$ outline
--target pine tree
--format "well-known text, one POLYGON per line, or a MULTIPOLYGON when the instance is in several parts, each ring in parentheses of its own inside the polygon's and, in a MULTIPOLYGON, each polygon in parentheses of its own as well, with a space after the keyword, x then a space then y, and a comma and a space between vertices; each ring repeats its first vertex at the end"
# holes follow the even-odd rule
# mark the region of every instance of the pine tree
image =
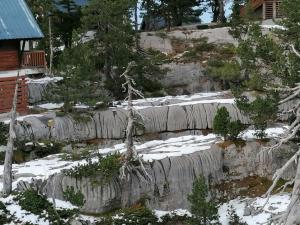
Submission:
POLYGON ((193 184, 192 192, 188 197, 188 201, 190 202, 191 206, 191 211, 192 215, 191 222, 194 225, 208 225, 212 224, 218 220, 218 210, 215 204, 210 200, 208 200, 208 189, 203 176, 201 176, 195 180, 193 184))
POLYGON ((53 25, 57 28, 58 35, 63 42, 65 47, 67 48, 71 48, 73 41, 73 32, 80 27, 81 9, 74 1, 75 0, 56 0, 56 4, 57 8, 55 15, 56 18, 53 25))
POLYGON ((86 31, 95 30, 94 39, 90 41, 91 45, 91 52, 92 56, 95 60, 96 71, 100 73, 107 89, 112 92, 113 96, 119 99, 123 99, 124 95, 122 91, 122 85, 125 79, 118 76, 123 73, 130 61, 135 61, 137 65, 134 69, 133 78, 137 83, 136 87, 144 93, 149 92, 154 92, 162 88, 159 82, 165 72, 164 70, 160 69, 158 60, 156 55, 148 51, 140 51, 137 45, 136 38, 136 32, 133 28, 132 23, 132 15, 136 6, 136 0, 105 0, 101 1, 95 0, 91 0, 87 6, 83 11, 83 29, 86 31))
POLYGON ((222 108, 219 108, 214 118, 213 125, 213 130, 215 133, 221 135, 226 141, 228 134, 228 126, 230 122, 230 118, 229 113, 225 107, 220 107, 222 108))
POLYGON ((162 17, 164 20, 169 30, 173 26, 181 26, 185 23, 191 23, 200 22, 200 16, 203 12, 205 10, 202 4, 202 0, 162 0, 158 2, 151 0, 144 0, 142 5, 146 11, 146 19, 151 20, 156 17, 162 17))

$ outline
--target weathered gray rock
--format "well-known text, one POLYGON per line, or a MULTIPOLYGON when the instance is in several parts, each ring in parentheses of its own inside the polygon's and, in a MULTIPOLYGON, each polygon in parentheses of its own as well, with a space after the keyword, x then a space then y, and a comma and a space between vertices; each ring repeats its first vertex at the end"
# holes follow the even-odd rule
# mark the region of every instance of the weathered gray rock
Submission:
MULTIPOLYGON (((246 142, 245 146, 239 148, 233 144, 226 148, 224 152, 224 165, 227 169, 228 167, 230 179, 241 179, 249 176, 250 175, 257 175, 263 177, 268 177, 270 180, 277 169, 281 168, 291 155, 297 151, 297 146, 290 143, 282 146, 281 148, 270 153, 265 148, 261 143, 255 141, 246 142)), ((293 165, 285 172, 282 178, 288 180, 294 178, 296 169, 296 165, 293 165)), ((274 145, 274 142, 269 142, 268 146, 274 145)), ((215 147, 221 149, 217 144, 215 147)))
MULTIPOLYGON (((222 168, 222 152, 218 150, 210 150, 206 151, 200 151, 192 154, 179 157, 164 158, 145 165, 151 177, 151 181, 144 176, 138 168, 131 174, 130 179, 126 184, 122 183, 118 177, 114 178, 108 183, 102 185, 98 184, 92 184, 90 178, 75 179, 61 174, 54 175, 42 184, 38 181, 34 181, 32 185, 39 184, 39 190, 46 194, 51 198, 53 194, 58 199, 63 199, 63 192, 69 187, 73 187, 77 191, 81 191, 85 198, 86 202, 81 211, 88 213, 99 213, 108 211, 120 207, 130 206, 142 200, 147 200, 149 207, 164 210, 173 210, 179 208, 188 208, 187 194, 191 192, 193 182, 197 176, 202 175, 214 183, 218 182, 223 179, 222 168)), ((25 182, 20 182, 18 186, 19 191, 29 187, 25 182)), ((97 177, 97 181, 101 182, 101 177, 97 177)))
POLYGON ((229 27, 224 27, 222 28, 218 28, 202 30, 196 30, 196 29, 185 31, 187 30, 176 30, 166 33, 162 35, 156 32, 144 32, 140 34, 140 46, 144 49, 154 49, 166 53, 170 54, 170 53, 174 52, 171 39, 180 39, 186 41, 191 41, 192 39, 207 38, 209 44, 210 43, 222 44, 226 43, 235 44, 239 43, 229 34, 229 27))
MULTIPOLYGON (((48 196, 63 200, 63 192, 69 187, 74 187, 75 191, 79 191, 84 195, 86 202, 81 210, 85 213, 100 213, 109 211, 116 208, 131 206, 141 201, 145 201, 150 208, 164 210, 172 210, 178 208, 188 208, 187 194, 191 192, 193 182, 197 176, 202 175, 212 183, 218 183, 225 180, 229 181, 255 175, 263 177, 269 177, 287 161, 288 155, 292 153, 297 146, 290 145, 284 145, 281 150, 270 155, 266 155, 262 150, 262 145, 255 141, 249 141, 244 147, 239 147, 232 145, 225 149, 220 148, 218 144, 212 145, 210 149, 197 152, 191 154, 178 157, 172 157, 154 161, 150 163, 145 163, 146 168, 152 179, 150 180, 137 168, 132 172, 129 180, 125 182, 121 182, 118 176, 113 178, 107 183, 101 184, 101 177, 87 178, 82 178, 78 179, 64 175, 62 173, 54 175, 45 181, 34 178, 30 185, 26 180, 18 183, 18 190, 24 190, 30 187, 40 191, 48 196), (223 171, 226 166, 228 168, 223 171)), ((288 179, 292 179, 295 173, 295 169, 293 165, 285 174, 283 178, 288 179)), ((244 212, 246 215, 255 213, 255 210, 250 207, 244 212)))
MULTIPOLYGON (((81 141, 95 139, 121 139, 125 137, 125 130, 127 122, 126 110, 122 108, 116 108, 103 111, 97 111, 85 117, 83 121, 77 121, 70 116, 58 117, 54 115, 50 115, 39 117, 29 117, 18 123, 17 130, 17 134, 20 139, 49 139, 61 141, 73 141, 71 140, 81 141)), ((140 135, 167 132, 172 132, 190 130, 196 130, 211 129, 212 125, 213 119, 219 107, 225 106, 234 120, 238 119, 247 124, 249 122, 248 118, 242 115, 234 104, 222 104, 211 102, 213 103, 201 103, 189 105, 169 105, 157 107, 143 107, 138 110, 143 119, 145 130, 137 129, 134 135, 140 135)))
POLYGON ((186 93, 193 93, 202 92, 215 91, 222 90, 218 82, 213 81, 211 76, 205 75, 204 69, 200 63, 169 63, 171 64, 166 64, 161 67, 167 69, 167 73, 161 82, 163 85, 165 87, 172 91, 172 94, 176 95, 180 95, 186 93))
POLYGON ((44 96, 46 92, 49 85, 49 83, 30 83, 29 81, 28 86, 28 99, 29 103, 34 104, 40 102, 44 100, 44 96))

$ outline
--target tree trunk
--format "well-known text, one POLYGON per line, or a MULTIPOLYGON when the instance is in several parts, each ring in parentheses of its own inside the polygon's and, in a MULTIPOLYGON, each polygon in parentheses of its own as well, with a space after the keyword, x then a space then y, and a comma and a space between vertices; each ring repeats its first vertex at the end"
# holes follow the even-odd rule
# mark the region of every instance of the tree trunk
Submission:
POLYGON ((138 0, 135 5, 134 13, 135 21, 135 40, 136 48, 138 51, 139 47, 139 41, 138 26, 138 0))
POLYGON ((290 203, 288 207, 288 209, 284 218, 283 221, 287 221, 283 224, 287 225, 291 225, 300 224, 300 213, 299 215, 300 209, 300 167, 299 158, 298 160, 298 164, 297 171, 296 173, 294 186, 290 203))
POLYGON ((53 48, 52 35, 52 31, 51 16, 49 16, 49 43, 50 53, 49 72, 50 77, 52 77, 52 73, 53 71, 52 72, 53 67, 52 69, 53 65, 53 48))
POLYGON ((9 136, 6 150, 4 166, 3 179, 3 194, 5 197, 10 195, 12 191, 12 180, 13 182, 12 173, 12 162, 13 156, 14 140, 16 139, 15 126, 16 119, 17 115, 16 116, 17 104, 17 96, 19 84, 18 85, 19 79, 18 81, 19 76, 19 72, 18 70, 17 80, 16 78, 16 83, 13 100, 13 104, 11 112, 11 118, 9 130, 9 136))
POLYGON ((218 7, 219 5, 218 15, 217 22, 222 23, 226 22, 225 11, 225 5, 224 0, 218 0, 218 7))
POLYGON ((131 161, 134 156, 133 144, 133 140, 134 122, 134 116, 132 98, 132 88, 130 82, 128 85, 128 123, 126 131, 126 149, 127 147, 126 159, 127 161, 131 161))

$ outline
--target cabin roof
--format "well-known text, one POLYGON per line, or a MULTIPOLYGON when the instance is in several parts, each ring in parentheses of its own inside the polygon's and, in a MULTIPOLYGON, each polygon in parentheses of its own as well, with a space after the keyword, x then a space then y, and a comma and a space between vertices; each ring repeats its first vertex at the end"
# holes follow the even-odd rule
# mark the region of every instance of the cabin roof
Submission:
POLYGON ((34 17, 26 3, 25 0, 0 0, 0 40, 10 40, 33 39, 39 39, 44 37, 42 32, 39 27, 34 17))

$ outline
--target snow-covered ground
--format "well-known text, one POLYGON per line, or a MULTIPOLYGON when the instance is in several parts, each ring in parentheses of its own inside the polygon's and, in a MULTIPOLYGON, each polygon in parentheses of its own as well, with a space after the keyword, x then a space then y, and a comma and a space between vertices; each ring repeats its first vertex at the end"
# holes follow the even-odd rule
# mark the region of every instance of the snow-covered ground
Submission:
POLYGON ((224 204, 219 207, 219 211, 220 221, 222 225, 228 225, 229 220, 228 211, 231 205, 235 209, 238 216, 245 222, 249 225, 268 224, 272 215, 276 215, 285 211, 290 201, 290 195, 286 193, 284 194, 280 194, 274 195, 270 197, 269 201, 262 211, 256 215, 244 216, 244 212, 246 205, 246 200, 249 201, 249 200, 253 201, 252 206, 256 208, 261 208, 265 204, 266 200, 265 198, 247 199, 236 199, 224 204))
MULTIPOLYGON (((234 99, 230 92, 208 92, 206 93, 198 93, 191 95, 169 96, 154 98, 149 98, 134 100, 133 103, 136 109, 141 109, 151 107, 167 106, 180 105, 188 105, 210 103, 221 103, 234 104, 234 99)), ((61 108, 63 105, 62 103, 56 104, 58 103, 48 103, 46 104, 38 105, 40 108, 52 110, 61 108)), ((118 102, 113 102, 114 107, 121 108, 127 108, 127 101, 120 101, 118 102)), ((82 104, 80 105, 76 105, 75 108, 88 108, 88 106, 82 104)))
MULTIPOLYGON (((136 144, 136 149, 138 153, 142 156, 144 160, 149 161, 162 159, 168 157, 174 157, 192 153, 198 151, 209 150, 211 145, 216 141, 216 135, 210 134, 206 136, 202 135, 186 136, 175 138, 168 139, 163 141, 161 140, 150 141, 142 144, 136 144)), ((62 154, 58 154, 56 155, 52 155, 44 158, 31 161, 21 164, 13 164, 13 172, 15 179, 13 183, 13 188, 16 188, 18 182, 22 180, 30 182, 33 178, 46 179, 52 175, 60 172, 64 169, 69 169, 80 164, 84 164, 87 162, 85 160, 77 161, 70 161, 62 160, 62 154)), ((117 152, 125 152, 125 144, 119 144, 110 148, 98 149, 99 153, 103 154, 107 154, 117 152)), ((0 178, 3 174, 3 165, 0 165, 0 178)), ((0 191, 2 188, 2 182, 0 182, 0 191)))
MULTIPOLYGON (((285 125, 277 125, 279 126, 267 128, 265 131, 267 139, 268 138, 277 138, 281 136, 287 131, 289 127, 285 125)), ((249 139, 256 139, 255 133, 256 131, 252 129, 248 129, 246 130, 240 134, 240 136, 241 138, 246 140, 249 139)))
MULTIPOLYGON (((196 104, 213 103, 221 103, 234 104, 235 101, 230 92, 206 92, 208 93, 202 92, 204 93, 198 93, 191 95, 172 96, 168 96, 156 98, 149 98, 134 100, 133 103, 134 107, 135 105, 135 109, 141 109, 151 107, 167 106, 182 105, 192 105, 196 104)), ((123 108, 127 107, 127 102, 123 101, 121 102, 114 102, 114 106, 123 108)))
MULTIPOLYGON (((274 195, 270 197, 269 201, 263 210, 256 215, 244 216, 245 206, 246 208, 246 202, 251 202, 251 206, 257 209, 261 209, 265 203, 267 199, 261 197, 250 199, 251 198, 243 199, 236 199, 224 204, 220 205, 218 209, 219 221, 222 225, 229 225, 229 219, 228 210, 230 209, 231 205, 235 211, 242 221, 250 225, 268 224, 272 215, 276 215, 285 211, 290 201, 290 195, 286 193, 274 195)), ((166 211, 154 210, 155 215, 160 218, 168 214, 172 216, 172 215, 185 216, 191 216, 191 213, 187 210, 181 209, 171 211, 166 211)))
POLYGON ((57 82, 63 80, 63 77, 43 77, 45 78, 35 79, 27 78, 27 83, 45 84, 52 82, 57 82))

